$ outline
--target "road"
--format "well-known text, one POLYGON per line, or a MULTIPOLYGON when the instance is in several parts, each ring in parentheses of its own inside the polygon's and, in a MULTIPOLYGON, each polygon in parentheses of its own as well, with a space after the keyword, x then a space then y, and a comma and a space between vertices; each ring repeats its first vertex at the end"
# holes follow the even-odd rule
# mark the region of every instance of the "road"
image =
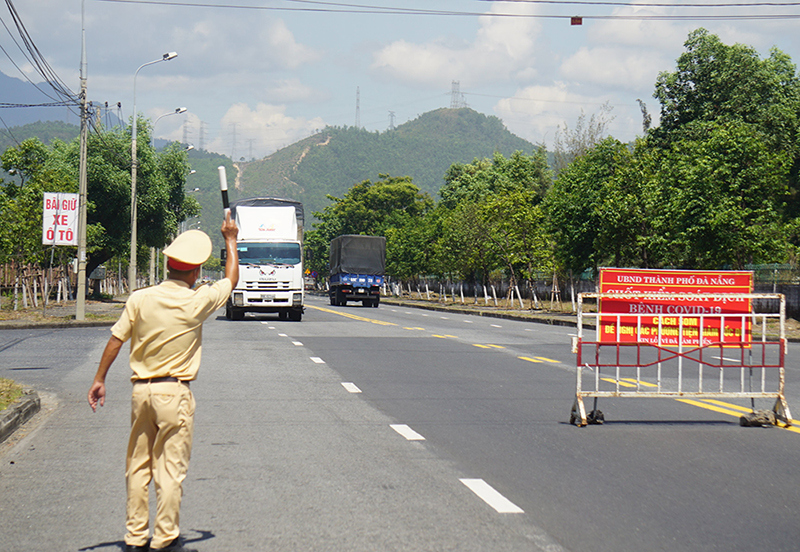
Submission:
MULTIPOLYGON (((206 323, 201 377, 192 385, 198 404, 194 450, 181 520, 185 537, 202 552, 238 550, 488 550, 607 551, 796 550, 800 535, 792 515, 800 506, 800 487, 794 467, 800 450, 800 435, 784 429, 739 428, 737 417, 667 399, 603 401, 606 425, 578 428, 567 424, 575 380, 569 336, 575 329, 383 305, 379 308, 333 307, 324 299, 311 297, 303 322, 280 321, 269 315, 229 323, 221 315, 206 323)), ((3 331, 0 335, 0 374, 36 387, 48 399, 52 412, 24 431, 13 447, 0 448, 0 534, 11 550, 120 550, 124 513, 124 453, 128 416, 129 371, 122 358, 111 368, 107 406, 93 416, 84 399, 109 330, 91 329, 3 331)), ((800 409, 799 345, 791 344, 787 369, 789 405, 800 409)))

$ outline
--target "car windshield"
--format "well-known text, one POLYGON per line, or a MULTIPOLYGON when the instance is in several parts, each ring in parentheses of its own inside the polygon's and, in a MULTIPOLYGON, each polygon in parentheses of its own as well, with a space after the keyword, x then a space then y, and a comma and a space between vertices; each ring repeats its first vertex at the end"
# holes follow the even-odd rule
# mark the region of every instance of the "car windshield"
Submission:
POLYGON ((300 245, 296 243, 260 243, 258 244, 238 244, 237 248, 240 262, 240 264, 281 264, 294 265, 300 263, 301 256, 300 245))

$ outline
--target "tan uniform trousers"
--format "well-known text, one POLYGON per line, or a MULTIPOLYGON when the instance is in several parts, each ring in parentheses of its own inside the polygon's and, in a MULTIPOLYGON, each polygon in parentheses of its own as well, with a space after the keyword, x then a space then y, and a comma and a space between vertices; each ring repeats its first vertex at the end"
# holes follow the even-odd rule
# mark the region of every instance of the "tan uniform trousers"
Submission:
POLYGON ((127 454, 126 478, 127 484, 127 518, 125 543, 137 546, 146 544, 149 531, 149 485, 152 479, 155 488, 157 508, 152 540, 150 545, 152 549, 163 548, 180 535, 179 520, 182 495, 182 483, 186 476, 192 447, 193 425, 195 402, 188 384, 181 382, 159 382, 137 381, 133 385, 131 420, 131 431, 127 454))

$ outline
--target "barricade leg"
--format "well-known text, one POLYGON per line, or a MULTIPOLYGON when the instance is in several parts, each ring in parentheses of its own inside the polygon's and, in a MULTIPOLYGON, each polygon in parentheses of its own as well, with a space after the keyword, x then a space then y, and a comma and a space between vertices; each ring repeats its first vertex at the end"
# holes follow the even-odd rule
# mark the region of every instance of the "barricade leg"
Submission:
POLYGON ((571 410, 570 417, 570 424, 577 425, 579 428, 588 425, 587 415, 581 395, 576 395, 576 398, 571 410))
POLYGON ((782 396, 777 399, 773 409, 776 419, 781 421, 788 426, 792 425, 792 420, 791 415, 787 401, 786 402, 785 397, 782 396))

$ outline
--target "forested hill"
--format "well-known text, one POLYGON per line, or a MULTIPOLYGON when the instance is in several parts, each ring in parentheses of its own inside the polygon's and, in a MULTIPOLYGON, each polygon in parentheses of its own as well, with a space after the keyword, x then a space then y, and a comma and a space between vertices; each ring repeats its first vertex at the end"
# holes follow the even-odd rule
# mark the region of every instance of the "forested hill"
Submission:
POLYGON ((7 148, 17 145, 28 138, 35 137, 39 138, 44 144, 49 144, 55 139, 59 139, 65 142, 69 142, 78 137, 80 130, 79 126, 60 121, 40 121, 38 122, 30 123, 20 126, 0 129, 0 153, 4 152, 7 148))
POLYGON ((529 154, 536 148, 533 144, 510 133, 498 117, 484 115, 468 108, 454 109, 445 108, 423 114, 414 120, 384 132, 371 132, 353 127, 341 128, 327 128, 318 134, 287 147, 262 160, 243 164, 237 197, 246 197, 262 195, 292 198, 303 202, 308 216, 329 204, 326 194, 340 197, 356 183, 366 180, 377 181, 379 173, 394 176, 411 176, 418 187, 436 199, 445 173, 454 162, 468 163, 477 158, 491 157, 497 151, 507 156, 518 150, 529 154))

